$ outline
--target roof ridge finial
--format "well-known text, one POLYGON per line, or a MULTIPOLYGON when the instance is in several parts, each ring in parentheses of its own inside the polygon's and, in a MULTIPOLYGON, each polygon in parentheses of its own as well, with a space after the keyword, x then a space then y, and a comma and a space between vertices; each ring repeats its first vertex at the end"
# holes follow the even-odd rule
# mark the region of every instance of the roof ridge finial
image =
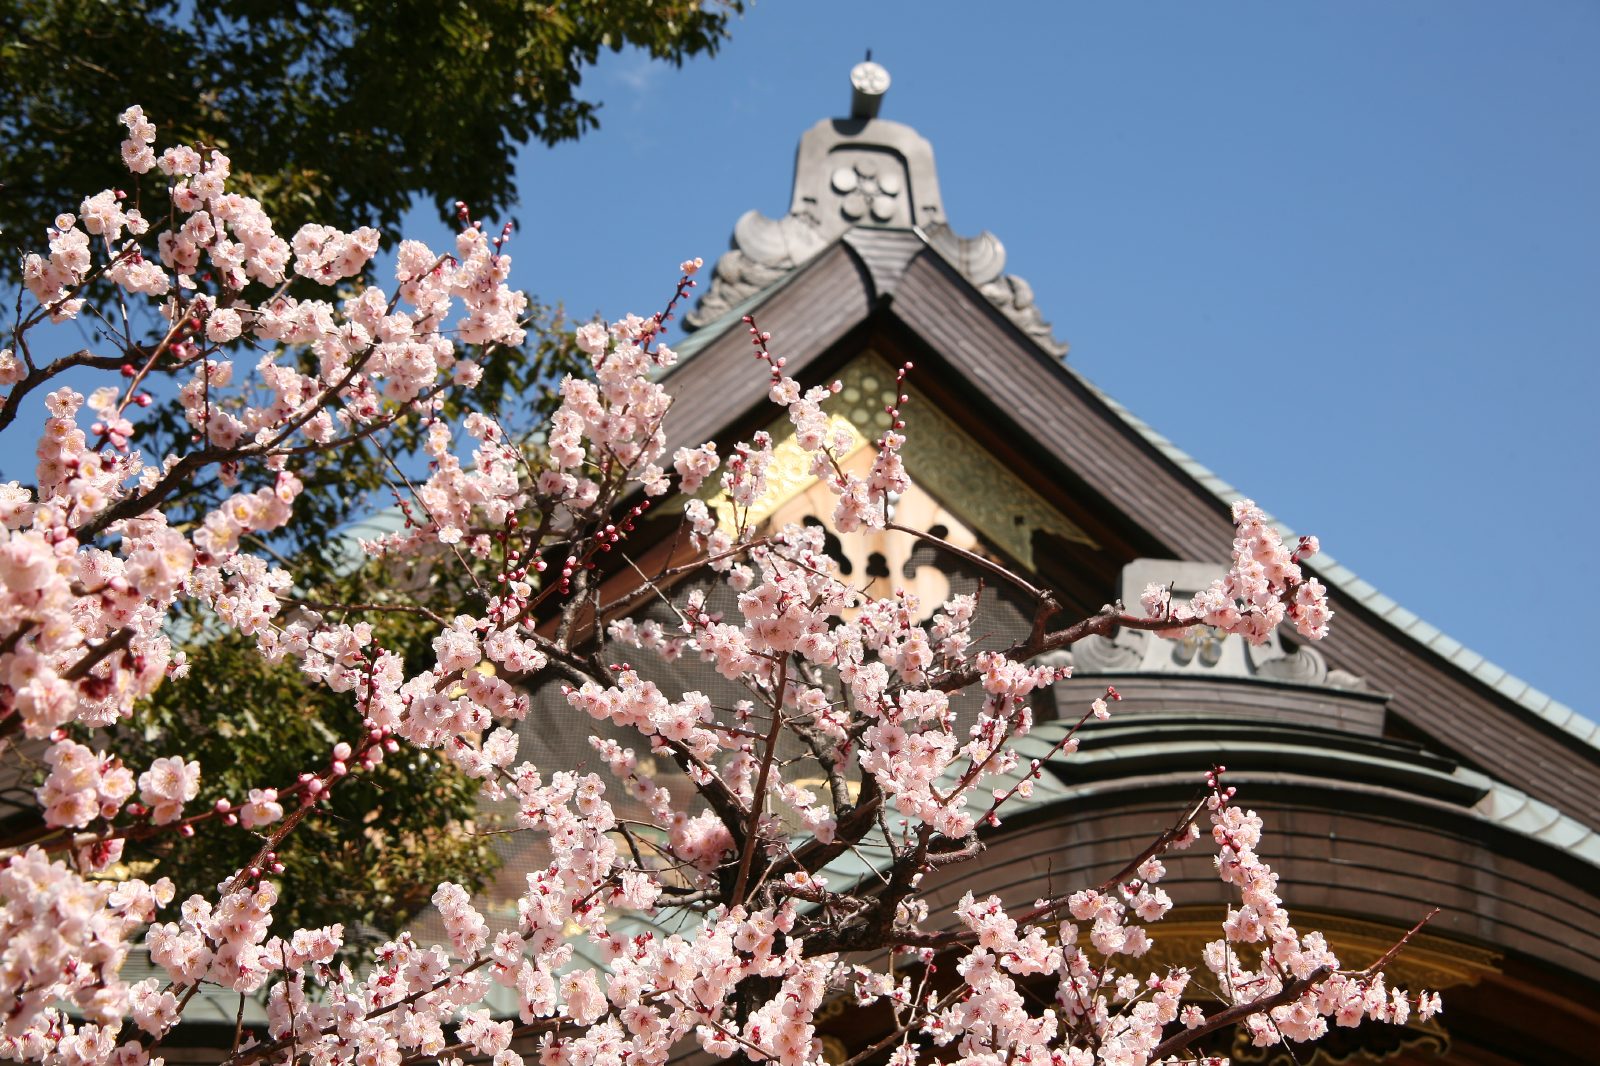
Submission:
POLYGON ((866 59, 851 70, 850 77, 852 87, 851 118, 857 120, 869 120, 877 117, 883 97, 890 85, 890 76, 886 69, 872 60, 870 47, 866 52, 866 59))

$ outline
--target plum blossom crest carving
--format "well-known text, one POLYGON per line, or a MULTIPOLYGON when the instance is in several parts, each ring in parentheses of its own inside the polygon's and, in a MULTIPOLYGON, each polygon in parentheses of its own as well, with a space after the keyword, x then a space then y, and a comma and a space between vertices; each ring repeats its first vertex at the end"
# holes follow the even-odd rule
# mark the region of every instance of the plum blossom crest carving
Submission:
POLYGON ((1035 304, 1032 289, 1022 278, 1006 273, 1003 244, 988 231, 969 238, 953 233, 945 216, 931 144, 911 127, 875 117, 875 106, 849 119, 822 120, 803 135, 798 148, 790 210, 778 220, 750 210, 737 221, 728 251, 721 256, 697 307, 684 317, 685 327, 694 330, 717 320, 742 301, 776 283, 856 227, 915 229, 933 249, 954 266, 987 300, 1036 343, 1055 356, 1065 356, 1068 346, 1056 338, 1035 304))

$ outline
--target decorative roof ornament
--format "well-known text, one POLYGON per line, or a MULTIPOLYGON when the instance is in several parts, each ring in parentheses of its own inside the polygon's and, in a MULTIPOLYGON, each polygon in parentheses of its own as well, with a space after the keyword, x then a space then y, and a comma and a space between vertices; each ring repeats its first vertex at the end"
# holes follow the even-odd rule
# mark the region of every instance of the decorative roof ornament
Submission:
POLYGON ((791 206, 785 216, 775 220, 751 209, 736 222, 729 249, 717 262, 710 285, 683 323, 690 330, 712 323, 742 301, 777 282, 850 231, 857 228, 914 230, 994 305, 1047 352, 1064 357, 1068 345, 1056 339, 1034 303, 1032 290, 1024 280, 1005 273, 1005 250, 998 238, 986 231, 967 239, 952 232, 944 213, 931 144, 911 127, 876 117, 891 80, 887 71, 869 58, 851 70, 852 97, 850 118, 821 120, 803 135, 798 146, 791 206))
MULTIPOLYGON (((1072 665, 1079 675, 1123 673, 1249 678, 1286 683, 1366 691, 1366 681, 1342 669, 1330 669, 1320 652, 1307 646, 1286 650, 1275 628, 1262 646, 1249 645, 1241 636, 1225 634, 1209 626, 1197 625, 1175 640, 1142 631, 1122 629, 1113 638, 1091 635, 1060 657, 1059 665, 1072 665)), ((1124 603, 1137 603, 1144 588, 1151 583, 1170 587, 1175 603, 1188 599, 1226 571, 1226 564, 1139 558, 1122 568, 1121 598, 1124 603)))
POLYGON ((892 82, 885 68, 871 60, 871 53, 869 49, 866 59, 851 70, 852 99, 851 118, 863 120, 876 118, 883 98, 892 82))

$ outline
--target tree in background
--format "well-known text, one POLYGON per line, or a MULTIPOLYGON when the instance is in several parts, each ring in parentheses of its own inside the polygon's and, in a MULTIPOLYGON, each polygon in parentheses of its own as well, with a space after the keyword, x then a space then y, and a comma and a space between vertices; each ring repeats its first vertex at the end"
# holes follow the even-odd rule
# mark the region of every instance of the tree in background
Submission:
MULTIPOLYGON (((105 100, 142 100, 180 140, 223 151, 230 159, 232 189, 257 200, 285 233, 311 221, 352 229, 369 225, 392 239, 404 213, 419 199, 431 200, 452 223, 464 201, 480 216, 504 216, 515 203, 516 150, 533 139, 551 146, 597 127, 599 103, 581 93, 583 75, 605 50, 637 49, 650 59, 679 64, 696 55, 715 55, 744 0, 579 0, 563 3, 352 3, 341 0, 226 0, 211 5, 152 0, 0 0, 0 247, 0 276, 15 283, 22 250, 37 243, 45 223, 86 189, 116 186, 128 177, 106 137, 105 100)), ((389 460, 365 440, 343 451, 335 468, 308 467, 300 520, 275 546, 315 568, 305 576, 325 580, 314 549, 353 516, 372 507, 370 493, 382 487, 389 460)), ((574 369, 569 326, 558 307, 535 305, 529 311, 523 357, 487 367, 476 409, 494 412, 507 396, 525 397, 574 369)), ((190 431, 160 388, 143 432, 153 448, 170 451, 190 431)), ((197 515, 217 502, 193 484, 181 492, 197 515)), ((116 325, 86 316, 85 325, 115 344, 116 325)), ((156 360, 151 370, 157 381, 171 360, 156 360)), ((411 439, 392 442, 401 454, 418 444, 411 439)))
MULTIPOLYGON (((1195 1042, 1238 1024, 1264 1045, 1438 1009, 1437 996, 1385 988, 1382 963, 1346 968, 1318 933, 1295 929, 1258 847, 1263 827, 1212 767, 1196 800, 1106 882, 1022 901, 965 898, 952 914, 930 909, 923 880, 980 854, 981 835, 1042 772, 1019 751, 1034 726, 1029 696, 1066 675, 1038 657, 1121 626, 1176 636, 1200 624, 1260 641, 1281 623, 1317 640, 1330 622, 1323 587, 1300 569, 1315 539, 1284 545, 1253 503, 1239 502, 1231 571, 1187 603, 1152 585, 1138 613, 1116 606, 1070 622, 1049 590, 971 552, 963 556, 1031 604, 1029 632, 999 646, 974 628, 975 596, 922 606, 906 591, 873 599, 840 575, 820 526, 759 527, 748 520, 774 457, 767 433, 730 446, 667 443, 664 330, 700 263, 690 261, 663 313, 575 330, 589 373, 563 379, 554 411, 531 435, 471 408, 470 395, 502 353, 523 343, 527 299, 508 288, 504 244, 466 218, 451 252, 402 242, 390 285, 370 270, 379 234, 307 223, 285 240, 256 200, 231 191, 228 157, 190 144, 155 152, 156 128, 133 107, 122 152, 135 193, 89 195, 22 264, 29 295, 0 355, 5 414, 49 391, 35 487, 0 485, 0 740, 39 759, 35 826, 0 845, 0 1058, 141 1065, 176 1028, 202 987, 265 999, 269 1024, 216 1050, 218 1061, 399 1063, 491 1057, 497 1065, 663 1061, 684 1042, 742 1062, 817 1063, 816 1012, 838 997, 888 1014, 888 1035, 866 1052, 902 1066, 958 1054, 969 1063, 1138 1064, 1187 1058, 1195 1042), (515 826, 549 857, 518 893, 515 921, 494 929, 456 878, 429 887, 448 945, 397 935, 358 970, 335 961, 359 923, 380 917, 329 899, 332 923, 301 926, 287 919, 305 842, 342 817, 403 850, 379 792, 397 781, 425 803, 437 759, 515 809, 515 826), (420 440, 426 470, 390 469, 402 527, 361 544, 373 561, 335 601, 310 601, 270 539, 298 522, 307 462, 407 433, 420 440), (1169 907, 1162 857, 1207 838, 1236 903, 1199 959, 1152 974, 1141 960, 1169 907), (39 331, 97 310, 87 295, 110 287, 119 299, 153 300, 165 325, 151 337, 119 336, 111 354, 48 358, 39 331), (304 709, 303 742, 280 753, 251 752, 227 733, 291 672, 322 693, 304 709), (520 756, 517 727, 552 680, 562 683, 538 728, 595 729, 592 766, 539 766, 520 756), (175 374, 188 434, 162 453, 142 447, 139 396, 158 366, 175 374), (733 705, 655 686, 623 659, 686 660, 743 688, 733 705), (179 904, 164 869, 202 841, 214 848, 222 883, 179 904), (656 500, 684 503, 667 531, 683 548, 651 563, 633 557, 656 500), (126 984, 121 965, 141 937, 163 976, 126 984), (847 853, 874 855, 872 876, 831 883, 824 869, 847 853), (107 372, 87 397, 55 379, 84 365, 107 372), (172 509, 198 483, 219 500, 200 515, 172 509), (636 622, 639 603, 669 603, 669 626, 636 622), (227 704, 214 725, 185 719, 200 700, 227 704), (481 1005, 496 987, 516 1005, 505 1018, 481 1005), (206 681, 168 704, 186 672, 206 681), (631 574, 631 589, 606 592, 606 575, 631 574), (959 722, 953 701, 966 693, 977 713, 959 722), (259 673, 234 657, 252 644, 259 673)), ((850 467, 820 405, 838 386, 801 387, 750 322, 758 372, 835 501, 833 532, 884 531, 961 552, 934 532, 895 524, 889 504, 908 487, 898 406, 865 468, 850 467)), ((1082 709, 1078 724, 1111 715, 1112 690, 1082 709)), ((1075 727, 1049 753, 1075 751, 1075 727)))
MULTIPOLYGON (((280 845, 283 921, 292 926, 315 927, 342 921, 352 932, 354 954, 374 947, 373 932, 403 929, 425 905, 441 880, 458 880, 477 889, 499 865, 477 807, 477 784, 450 765, 421 752, 409 751, 368 771, 348 787, 330 793, 323 816, 308 822, 280 845)), ((189 673, 162 686, 127 723, 113 729, 106 743, 130 765, 145 765, 175 753, 214 770, 205 776, 195 802, 202 809, 225 797, 246 795, 260 781, 293 781, 300 770, 319 761, 338 739, 360 731, 361 715, 350 700, 308 683, 290 664, 265 662, 251 643, 232 633, 192 644, 189 673)), ((259 841, 213 820, 197 825, 193 841, 163 835, 135 844, 124 860, 155 862, 174 882, 178 898, 209 893, 253 860, 259 841)), ((417 631, 388 618, 376 626, 385 647, 420 652, 428 646, 417 631)))
POLYGON ((235 0, 198 4, 166 0, 0 0, 0 237, 8 251, 32 243, 36 227, 86 190, 127 180, 105 138, 106 101, 141 100, 181 140, 219 148, 232 158, 234 189, 258 199, 286 233, 311 220, 348 228, 372 224, 391 237, 416 198, 430 199, 453 221, 455 200, 466 200, 481 214, 502 215, 515 204, 516 149, 534 140, 551 146, 597 127, 599 103, 581 92, 583 73, 606 50, 638 49, 653 59, 680 64, 690 56, 715 54, 744 0, 571 0, 555 3, 500 0, 450 4, 423 0, 235 0))

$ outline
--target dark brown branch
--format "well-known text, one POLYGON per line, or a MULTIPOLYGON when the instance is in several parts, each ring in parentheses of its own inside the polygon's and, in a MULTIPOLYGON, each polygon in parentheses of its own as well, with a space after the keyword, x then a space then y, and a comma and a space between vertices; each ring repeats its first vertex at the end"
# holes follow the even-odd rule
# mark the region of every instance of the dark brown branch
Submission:
POLYGON ((128 361, 122 356, 96 356, 87 349, 83 349, 58 359, 43 367, 33 369, 25 378, 14 385, 0 406, 0 430, 4 430, 17 417, 23 398, 34 389, 59 374, 74 367, 89 367, 101 369, 116 369, 128 361))
POLYGON ((984 847, 975 836, 955 842, 938 835, 925 823, 918 827, 916 844, 902 852, 888 872, 887 883, 869 899, 853 919, 835 927, 807 937, 803 953, 808 957, 842 951, 872 951, 897 942, 894 927, 900 903, 913 894, 922 875, 937 867, 954 864, 975 857, 984 847), (957 845, 949 850, 935 851, 931 846, 936 840, 957 845))
MULTIPOLYGON (((562 607, 554 637, 555 643, 566 648, 571 646, 579 612, 587 598, 592 572, 581 562, 592 554, 592 547, 586 555, 577 550, 580 541, 574 544, 573 555, 581 558, 572 576, 568 601, 562 607)), ((602 622, 596 617, 594 623, 597 633, 602 622)), ((553 589, 559 587, 559 583, 552 581, 549 587, 553 589)))
POLYGON ((740 544, 729 550, 717 555, 708 555, 684 564, 663 569, 645 584, 632 590, 601 606, 601 612, 604 617, 612 617, 626 614, 639 604, 652 596, 660 595, 659 583, 702 569, 712 562, 725 558, 741 555, 750 550, 768 543, 768 538, 757 538, 747 543, 740 544))
POLYGON ((196 473, 209 464, 267 455, 310 421, 320 411, 331 404, 345 391, 364 368, 376 350, 376 345, 369 345, 351 364, 339 381, 326 387, 298 413, 277 426, 272 439, 226 448, 208 445, 183 457, 150 489, 142 494, 127 497, 95 517, 73 532, 80 542, 86 542, 118 522, 146 513, 192 480, 196 473))
POLYGON ((1177 840, 1187 835, 1189 827, 1205 808, 1209 795, 1195 801, 1178 820, 1137 856, 1097 887, 1099 891, 1106 892, 1131 879, 1146 861, 1163 853, 1177 840))
POLYGON ((1239 1023, 1254 1014, 1266 1012, 1298 999, 1332 973, 1330 967, 1322 966, 1306 977, 1289 982, 1277 993, 1257 1000, 1227 1008, 1212 1015, 1196 1027, 1178 1033, 1159 1044, 1150 1054, 1150 1061, 1159 1062, 1176 1054, 1210 1033, 1239 1023))
MULTIPOLYGON (((857 1066, 861 1063, 869 1060, 897 1041, 907 1037, 913 1025, 909 1022, 898 1027, 874 1044, 846 1060, 843 1066, 857 1066)), ((931 1008, 924 1008, 924 1016, 936 1014, 943 1010, 970 990, 964 981, 931 1008)), ((917 1006, 915 998, 911 1004, 913 1017, 917 1006)))
MULTIPOLYGON (((1036 634, 1014 644, 1000 652, 1008 659, 1024 661, 1050 651, 1069 647, 1091 635, 1109 636, 1118 628, 1157 632, 1187 628, 1197 624, 1193 619, 1153 618, 1123 613, 1118 606, 1107 605, 1098 612, 1063 629, 1045 634, 1036 634)), ((950 673, 937 680, 933 687, 946 692, 954 692, 972 685, 982 676, 976 667, 950 673)))
POLYGON ((746 809, 735 794, 714 770, 699 760, 681 741, 667 740, 666 744, 680 769, 693 781, 701 797, 705 799, 733 838, 736 847, 743 848, 746 809))
POLYGON ((84 657, 74 664, 60 676, 66 681, 76 681, 86 677, 95 666, 115 652, 127 648, 135 634, 131 627, 124 627, 92 648, 84 657))
POLYGON ((775 861, 766 874, 770 877, 780 877, 786 873, 802 869, 809 871, 821 868, 860 842, 872 829, 882 805, 883 797, 875 776, 864 771, 857 801, 853 806, 839 811, 836 816, 835 839, 826 844, 814 838, 789 854, 775 861))
POLYGON ((764 812, 767 785, 784 719, 782 711, 788 679, 788 658, 785 654, 780 659, 771 702, 772 722, 766 741, 752 800, 748 827, 741 854, 731 902, 736 905, 743 902, 756 844, 761 835, 761 817, 764 812))
POLYGON ((883 528, 907 534, 932 544, 972 565, 989 571, 1016 586, 1036 601, 1044 600, 1051 595, 1048 591, 1035 586, 1004 566, 958 546, 945 539, 931 533, 889 522, 883 528))
POLYGON ((1440 912, 1440 908, 1435 907, 1410 929, 1377 960, 1361 972, 1365 974, 1371 974, 1382 970, 1409 942, 1420 930, 1440 912))

